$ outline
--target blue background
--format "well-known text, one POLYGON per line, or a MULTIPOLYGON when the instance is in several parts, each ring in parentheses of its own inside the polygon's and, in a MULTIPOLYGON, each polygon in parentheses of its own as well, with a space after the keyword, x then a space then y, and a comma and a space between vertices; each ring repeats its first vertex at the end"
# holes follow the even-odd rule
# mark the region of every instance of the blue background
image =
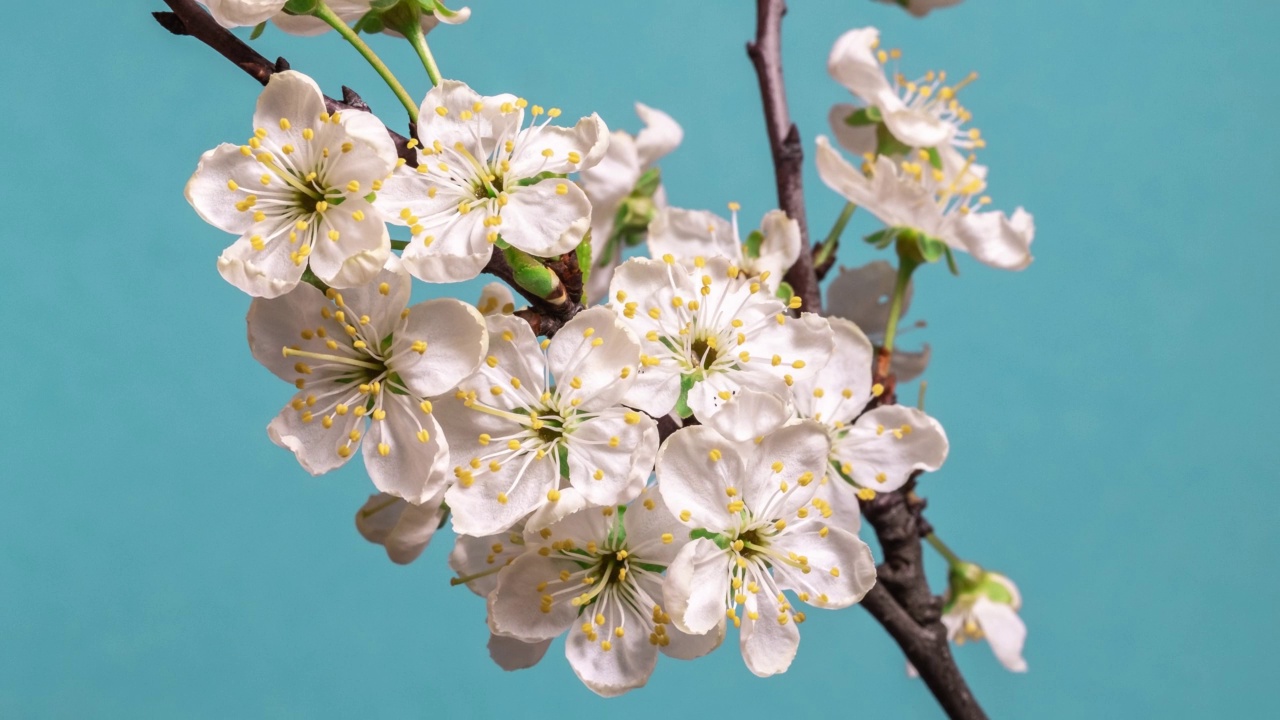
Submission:
MULTIPOLYGON (((263 430, 291 391, 252 361, 244 342, 245 297, 218 278, 213 260, 231 238, 201 222, 182 199, 182 187, 204 149, 246 136, 258 86, 202 45, 164 33, 147 15, 160 1, 11 4, 1 56, 4 210, 0 289, 8 333, 0 343, 7 409, 0 416, 0 717, 583 716, 706 716, 730 705, 766 716, 939 717, 938 710, 883 631, 861 610, 811 614, 791 672, 765 681, 749 675, 732 645, 693 665, 664 660, 648 688, 607 703, 580 687, 556 647, 537 669, 506 675, 487 660, 482 602, 446 583, 447 532, 415 566, 395 567, 356 534, 351 517, 370 489, 359 465, 313 480, 263 430)), ((1039 229, 1032 268, 1005 274, 963 259, 961 279, 929 267, 920 278, 913 316, 930 322, 906 340, 934 345, 928 409, 947 426, 954 450, 944 470, 926 479, 930 519, 961 554, 1010 574, 1024 590, 1029 675, 1005 674, 984 645, 958 651, 976 693, 995 717, 1194 717, 1262 714, 1275 672, 1278 524, 1274 440, 1278 213, 1276 3, 972 0, 918 22, 896 8, 858 0, 797 0, 785 25, 785 55, 792 109, 810 151, 830 104, 848 97, 823 71, 829 45, 844 29, 875 23, 914 75, 932 67, 983 75, 964 95, 987 139, 996 207, 1032 209, 1039 229)), ((633 99, 667 110, 685 126, 686 143, 662 165, 674 204, 719 209, 736 199, 751 223, 775 202, 755 79, 743 50, 755 15, 747 2, 476 2, 473 21, 431 36, 444 71, 489 94, 511 90, 575 116, 597 110, 611 125, 636 130, 633 99)), ((257 44, 315 76, 331 94, 345 81, 397 125, 401 110, 370 70, 335 36, 298 40, 271 29, 257 44)), ((382 37, 374 43, 419 96, 427 86, 407 45, 382 37)), ((809 168, 806 177, 814 233, 823 232, 841 205, 809 168)), ((872 260, 872 250, 848 241, 839 259, 850 266, 872 260)), ((477 286, 429 288, 474 299, 477 286)), ((874 228, 860 216, 849 237, 874 228)))

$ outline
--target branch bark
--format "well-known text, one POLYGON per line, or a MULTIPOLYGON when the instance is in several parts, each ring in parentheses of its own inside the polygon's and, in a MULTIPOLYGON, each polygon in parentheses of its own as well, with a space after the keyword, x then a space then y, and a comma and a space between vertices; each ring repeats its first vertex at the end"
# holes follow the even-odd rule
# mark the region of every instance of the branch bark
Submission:
MULTIPOLYGON (((163 0, 173 11, 152 13, 159 24, 174 35, 193 37, 223 56, 261 84, 266 85, 272 74, 290 69, 290 64, 282 57, 272 62, 220 25, 194 0, 163 0)), ((501 252, 496 250, 484 271, 503 280, 530 302, 530 307, 517 313, 529 322, 536 334, 552 335, 581 309, 582 284, 575 257, 571 254, 548 261, 548 267, 559 275, 568 295, 568 301, 557 305, 524 292, 514 281, 512 271, 501 252)), ((329 112, 352 110, 370 111, 369 107, 353 89, 343 86, 343 99, 339 100, 325 95, 324 99, 329 112)), ((394 142, 399 156, 412 166, 417 166, 417 152, 408 146, 409 138, 417 134, 411 122, 408 138, 388 128, 387 132, 394 142)))
MULTIPOLYGON (((967 685, 951 653, 941 615, 942 599, 932 594, 925 577, 921 539, 927 525, 920 514, 925 502, 912 493, 913 481, 899 491, 881 494, 861 506, 882 547, 885 560, 878 568, 877 584, 861 603, 897 642, 948 716, 954 720, 985 720, 986 716, 967 685)), ((781 65, 781 20, 786 11, 785 0, 757 0, 757 38, 746 47, 759 81, 776 180, 779 207, 800 224, 802 248, 810 248, 802 186, 803 152, 797 127, 789 117, 781 65)), ((785 277, 808 310, 820 312, 819 270, 813 266, 813 252, 802 252, 785 277)), ((876 374, 887 390, 879 402, 894 403, 893 380, 884 366, 876 374)))
MULTIPOLYGON (((774 166, 779 208, 799 224, 802 249, 810 248, 802 185, 803 151, 798 128, 791 120, 787 104, 781 64, 781 20, 786 11, 785 0, 757 0, 757 32, 755 40, 747 44, 747 52, 755 68, 760 87, 771 153, 774 166)), ((810 251, 802 251, 784 278, 802 300, 802 307, 807 311, 822 312, 821 297, 810 251)))

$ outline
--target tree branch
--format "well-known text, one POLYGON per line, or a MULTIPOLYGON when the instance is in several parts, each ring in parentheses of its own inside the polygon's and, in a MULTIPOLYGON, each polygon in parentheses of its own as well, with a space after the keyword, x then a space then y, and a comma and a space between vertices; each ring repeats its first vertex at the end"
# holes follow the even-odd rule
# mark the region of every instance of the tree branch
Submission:
MULTIPOLYGON (((757 32, 755 41, 747 43, 747 52, 755 68, 760 87, 776 182, 779 208, 799 224, 802 248, 810 248, 802 185, 803 151, 798 129, 791 121, 787 105, 781 63, 781 20, 786 11, 785 0, 757 0, 757 32)), ((802 251, 784 278, 803 301, 803 309, 814 312, 822 312, 821 298, 811 252, 802 251)))
MULTIPOLYGON (((282 56, 273 63, 218 23, 194 0, 163 0, 173 12, 154 12, 153 16, 161 26, 175 35, 193 37, 219 53, 261 84, 266 85, 272 74, 291 68, 282 56)), ((547 262, 548 268, 559 275, 567 295, 566 301, 559 304, 551 303, 525 292, 515 283, 512 271, 502 254, 496 250, 484 271, 501 279, 530 301, 531 307, 517 313, 529 322, 536 334, 552 335, 581 309, 582 282, 575 255, 571 253, 547 262)), ((370 108, 354 90, 344 86, 342 101, 324 95, 327 111, 359 110, 369 112, 370 108)), ((409 138, 387 129, 396 146, 398 155, 410 166, 417 166, 417 152, 408 146, 409 138)), ((410 123, 409 137, 416 135, 416 128, 410 123)))
MULTIPOLYGON (((941 619, 941 599, 932 594, 924 574, 921 540, 923 501, 910 492, 914 482, 899 491, 881 494, 861 507, 882 546, 885 562, 878 567, 878 582, 861 604, 881 623, 903 650, 948 716, 956 720, 985 720, 986 715, 976 701, 954 661, 941 619)), ((802 248, 810 248, 802 186, 803 151, 797 126, 790 120, 781 65, 781 20, 786 11, 785 0, 757 0, 757 31, 755 40, 746 46, 759 81, 776 180, 779 207, 800 224, 802 248)), ((822 312, 817 270, 813 264, 813 252, 802 252, 785 277, 807 310, 822 312)), ((877 374, 888 391, 880 397, 880 403, 894 403, 894 380, 883 366, 877 374)))

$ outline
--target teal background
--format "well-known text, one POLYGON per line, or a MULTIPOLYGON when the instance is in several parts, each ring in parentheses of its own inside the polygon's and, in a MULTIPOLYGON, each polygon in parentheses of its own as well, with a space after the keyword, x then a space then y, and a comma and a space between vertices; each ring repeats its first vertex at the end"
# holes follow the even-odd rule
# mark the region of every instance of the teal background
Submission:
MULTIPOLYGON (((447 532, 412 567, 395 567, 356 534, 351 517, 371 488, 359 465, 313 480, 263 430, 291 392, 250 359, 242 319, 249 300, 219 279, 213 261, 231 238, 201 222, 182 199, 182 187, 204 149, 246 136, 258 86, 204 46, 165 34, 148 16, 161 2, 11 3, 1 57, 4 213, 0 261, 6 411, 0 414, 0 717, 445 717, 710 717, 730 707, 769 717, 939 717, 922 683, 906 678, 897 648, 862 610, 810 613, 799 656, 787 675, 763 681, 749 675, 732 645, 697 663, 662 662, 648 688, 606 703, 576 682, 557 645, 537 669, 506 675, 487 660, 482 601, 446 583, 447 532)), ((928 409, 946 425, 954 448, 945 469, 924 481, 932 523, 960 553, 1014 577, 1025 593, 1028 675, 1005 674, 984 645, 960 648, 960 664, 995 718, 1262 717, 1270 701, 1278 626, 1276 421, 1278 156, 1275 36, 1280 8, 1266 0, 1228 2, 972 0, 918 22, 896 8, 858 0, 795 0, 784 31, 791 108, 810 152, 830 104, 848 97, 823 71, 829 45, 844 29, 875 23, 914 75, 932 67, 983 75, 964 95, 986 137, 996 207, 1032 209, 1039 229, 1032 268, 1005 274, 963 259, 961 279, 931 267, 921 274, 912 316, 930 323, 905 339, 934 345, 928 409)), ((512 91, 577 116, 595 109, 613 126, 636 130, 633 99, 667 110, 686 128, 686 143, 662 165, 673 204, 717 209, 736 199, 751 223, 775 202, 757 89, 743 46, 755 22, 749 2, 531 2, 475 0, 473 20, 431 36, 443 69, 488 94, 512 91)), ((269 56, 284 55, 335 95, 341 82, 358 88, 389 123, 401 124, 400 107, 336 35, 300 40, 272 30, 256 43, 269 56)), ((427 87, 408 48, 381 36, 374 44, 419 96, 427 87)), ((823 233, 841 204, 807 169, 813 231, 823 233)), ((846 242, 839 260, 852 266, 874 258, 859 242, 846 242)), ((418 289, 475 299, 478 285, 418 289)), ((848 237, 874 229, 861 213, 848 237)))

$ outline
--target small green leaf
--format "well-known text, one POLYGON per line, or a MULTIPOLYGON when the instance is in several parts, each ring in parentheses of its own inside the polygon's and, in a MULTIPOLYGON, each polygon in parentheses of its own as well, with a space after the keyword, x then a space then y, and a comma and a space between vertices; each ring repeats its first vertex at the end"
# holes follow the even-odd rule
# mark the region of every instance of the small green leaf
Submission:
POLYGON ((873 125, 882 122, 883 118, 879 108, 872 106, 867 106, 852 113, 844 119, 845 124, 855 127, 873 125))
POLYGON ((751 258, 758 258, 760 255, 760 251, 764 238, 763 234, 758 230, 754 230, 750 232, 743 245, 746 251, 747 256, 751 258))
POLYGON ((878 154, 890 156, 899 155, 906 155, 911 151, 911 147, 901 142, 893 136, 884 124, 877 126, 877 132, 878 154))
POLYGON ((660 185, 661 181, 661 173, 659 168, 652 168, 642 173, 630 195, 639 197, 652 198, 660 185))
POLYGON ((265 30, 267 24, 265 21, 255 26, 251 32, 249 39, 254 40, 258 39, 263 33, 265 30))
POLYGON ((785 303, 789 303, 794 294, 794 289, 787 281, 780 282, 776 293, 777 297, 785 303))

